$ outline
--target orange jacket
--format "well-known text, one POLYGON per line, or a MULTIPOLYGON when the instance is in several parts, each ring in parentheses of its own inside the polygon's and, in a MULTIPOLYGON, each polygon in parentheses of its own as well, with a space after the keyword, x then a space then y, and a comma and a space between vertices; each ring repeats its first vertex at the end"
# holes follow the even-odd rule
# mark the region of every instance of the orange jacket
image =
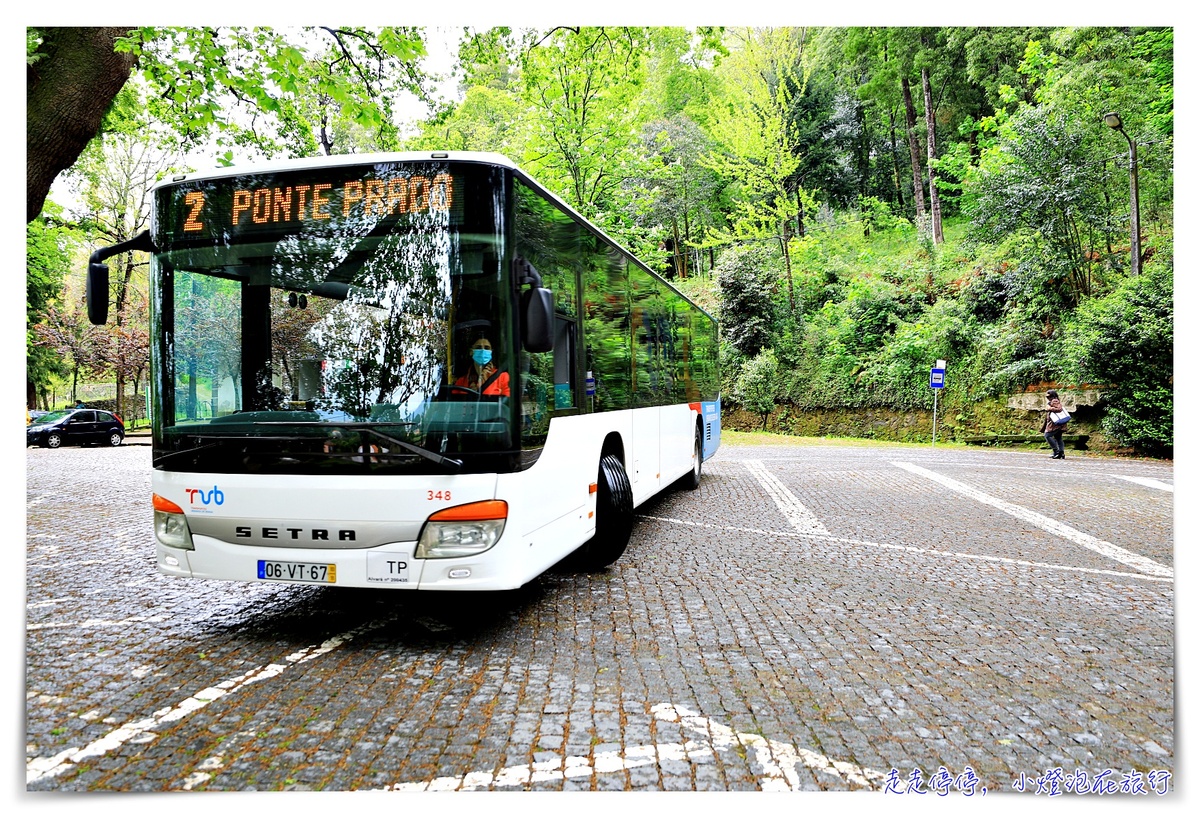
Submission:
POLYGON ((494 367, 488 365, 477 379, 474 371, 457 379, 455 385, 474 389, 478 389, 481 383, 486 384, 481 392, 485 395, 510 396, 509 372, 502 372, 488 383, 488 381, 496 371, 494 367))

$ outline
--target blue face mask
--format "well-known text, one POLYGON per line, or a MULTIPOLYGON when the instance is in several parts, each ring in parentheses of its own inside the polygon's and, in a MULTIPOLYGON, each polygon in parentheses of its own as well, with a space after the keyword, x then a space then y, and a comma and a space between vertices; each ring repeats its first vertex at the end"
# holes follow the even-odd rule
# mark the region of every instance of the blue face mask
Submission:
POLYGON ((489 349, 474 349, 472 352, 472 358, 477 365, 483 366, 489 363, 492 358, 492 351, 489 349))

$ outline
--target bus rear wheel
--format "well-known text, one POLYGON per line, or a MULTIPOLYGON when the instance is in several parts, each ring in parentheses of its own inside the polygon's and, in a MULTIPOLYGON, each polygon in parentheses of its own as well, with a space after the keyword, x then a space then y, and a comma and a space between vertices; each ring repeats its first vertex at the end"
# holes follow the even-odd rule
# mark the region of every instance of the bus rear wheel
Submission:
POLYGON ((624 466, 616 455, 609 454, 602 457, 599 467, 597 491, 596 529, 594 537, 579 549, 577 564, 579 568, 586 571, 601 570, 616 561, 625 551, 631 535, 634 522, 632 488, 624 466))
POLYGON ((700 428, 697 427, 694 440, 693 465, 692 470, 682 478, 681 482, 682 486, 689 490, 695 490, 699 488, 702 473, 703 451, 703 443, 700 428))

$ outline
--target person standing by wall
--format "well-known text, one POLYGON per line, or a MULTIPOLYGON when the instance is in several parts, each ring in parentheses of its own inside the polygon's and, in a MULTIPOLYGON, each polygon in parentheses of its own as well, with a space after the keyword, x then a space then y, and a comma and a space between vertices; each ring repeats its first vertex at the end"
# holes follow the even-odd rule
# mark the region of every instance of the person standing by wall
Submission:
POLYGON ((1052 389, 1046 392, 1048 405, 1042 430, 1043 435, 1052 449, 1051 459, 1065 459, 1062 437, 1066 422, 1056 423, 1052 416, 1063 411, 1063 407, 1056 390, 1052 389))

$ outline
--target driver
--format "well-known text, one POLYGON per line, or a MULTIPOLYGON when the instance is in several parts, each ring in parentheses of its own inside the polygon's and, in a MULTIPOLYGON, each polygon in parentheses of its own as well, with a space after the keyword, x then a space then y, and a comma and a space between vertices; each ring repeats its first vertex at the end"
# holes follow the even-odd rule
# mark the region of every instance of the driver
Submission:
POLYGON ((471 364, 468 373, 455 380, 455 385, 476 390, 484 395, 510 396, 509 375, 507 371, 498 371, 492 360, 493 354, 491 342, 485 337, 480 337, 471 346, 471 364))

